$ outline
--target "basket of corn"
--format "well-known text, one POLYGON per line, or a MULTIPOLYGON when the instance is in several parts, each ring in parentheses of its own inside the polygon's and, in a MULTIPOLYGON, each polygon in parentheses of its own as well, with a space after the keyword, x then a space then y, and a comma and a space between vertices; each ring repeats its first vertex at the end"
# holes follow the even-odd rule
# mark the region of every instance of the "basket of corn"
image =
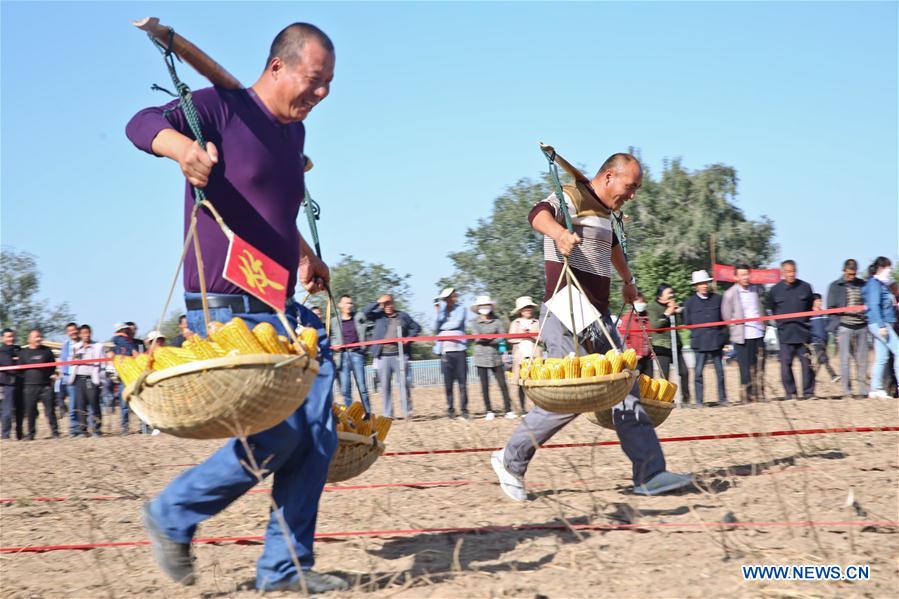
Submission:
MULTIPOLYGON (((674 407, 674 398, 677 386, 664 379, 652 379, 646 375, 640 375, 638 380, 640 389, 640 403, 652 422, 654 427, 658 427, 667 419, 674 407)), ((614 430, 613 414, 611 408, 587 414, 587 418, 593 423, 608 429, 614 430)))
POLYGON ((131 357, 118 356, 113 363, 126 389, 123 395, 131 408, 143 421, 164 432, 180 437, 198 439, 224 438, 261 432, 281 422, 303 403, 319 370, 317 356, 317 332, 313 327, 299 330, 297 343, 291 343, 269 323, 260 323, 251 330, 243 320, 237 317, 225 324, 210 322, 207 328, 209 339, 194 336, 186 340, 182 348, 170 347, 155 348, 150 355, 131 357))
POLYGON ((615 348, 603 354, 591 354, 576 357, 573 353, 565 358, 537 358, 523 360, 519 375, 520 384, 524 386, 526 395, 537 405, 546 410, 559 413, 583 413, 607 410, 624 399, 632 388, 637 375, 635 371, 637 356, 633 349, 629 349, 622 353, 615 348))
POLYGON ((362 403, 356 402, 347 407, 338 405, 333 406, 338 438, 338 446, 332 458, 329 468, 327 482, 331 483, 344 481, 355 477, 368 470, 384 452, 386 446, 384 442, 392 423, 391 418, 366 414, 362 403))

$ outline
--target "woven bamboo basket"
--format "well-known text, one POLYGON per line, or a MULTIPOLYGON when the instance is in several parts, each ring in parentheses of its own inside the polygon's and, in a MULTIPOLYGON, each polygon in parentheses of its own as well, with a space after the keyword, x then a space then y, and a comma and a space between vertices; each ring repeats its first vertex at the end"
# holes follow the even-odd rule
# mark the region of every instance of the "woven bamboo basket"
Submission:
POLYGON ((305 356, 266 354, 232 356, 195 361, 146 374, 124 391, 124 397, 133 411, 143 420, 159 430, 178 437, 197 439, 225 438, 252 434, 266 430, 283 421, 303 403, 318 373, 318 362, 305 356))
POLYGON ((586 378, 545 380, 526 380, 522 382, 527 396, 538 406, 548 411, 559 413, 587 413, 607 410, 623 400, 632 388, 637 376, 636 371, 626 370, 619 373, 586 378))
MULTIPOLYGON (((642 398, 640 402, 650 419, 654 427, 659 427, 666 420, 673 410, 675 404, 671 402, 642 398)), ((611 409, 605 410, 587 414, 588 420, 597 425, 611 430, 615 430, 611 409)))
POLYGON ((348 480, 361 474, 371 467, 374 463, 385 451, 385 444, 374 436, 365 436, 347 432, 338 432, 338 446, 332 458, 329 468, 327 482, 332 483, 348 480))

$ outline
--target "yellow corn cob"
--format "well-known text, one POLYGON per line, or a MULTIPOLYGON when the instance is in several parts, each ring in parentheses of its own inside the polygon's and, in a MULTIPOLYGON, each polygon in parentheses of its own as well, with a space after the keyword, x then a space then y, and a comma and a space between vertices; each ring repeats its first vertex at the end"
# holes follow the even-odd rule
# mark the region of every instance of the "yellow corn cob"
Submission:
POLYGON ((334 415, 334 416, 339 418, 340 414, 342 413, 344 409, 343 406, 339 405, 336 403, 332 403, 332 411, 334 415))
POLYGON ((225 326, 220 322, 216 321, 212 321, 206 326, 207 338, 212 336, 223 328, 225 326))
POLYGON ((138 374, 142 373, 150 368, 150 356, 147 354, 142 354, 134 358, 134 359, 138 374))
POLYGON ((532 358, 525 358, 521 361, 519 369, 527 368, 530 368, 532 364, 532 358))
POLYGON ((279 334, 278 339, 287 349, 289 353, 294 354, 296 353, 295 349, 293 345, 287 337, 279 334))
POLYGON ((606 359, 611 361, 612 358, 620 353, 617 349, 613 348, 606 352, 604 356, 606 359))
POLYGON ((263 322, 258 324, 253 328, 252 332, 256 339, 266 352, 273 354, 288 354, 289 350, 280 340, 276 330, 273 325, 267 322, 263 322))
POLYGON ((659 382, 658 391, 656 395, 653 399, 660 401, 666 401, 665 397, 666 397, 671 385, 669 381, 662 378, 659 382))
POLYGON ((565 378, 565 370, 563 364, 551 364, 550 366, 551 380, 557 380, 565 378))
POLYGON ((581 368, 580 377, 585 378, 592 377, 596 375, 595 365, 593 361, 586 360, 581 364, 581 368))
POLYGON ((200 338, 197 334, 184 341, 183 348, 188 350, 193 355, 193 359, 200 360, 215 358, 220 355, 213 346, 211 342, 206 339, 200 338))
POLYGON ((357 428, 357 434, 368 436, 372 433, 372 423, 371 418, 362 420, 357 428))
POLYGON ((611 373, 613 374, 622 372, 624 367, 624 361, 622 355, 615 355, 610 361, 611 369, 611 373))
POLYGON ((136 364, 134 358, 120 355, 116 355, 113 362, 115 368, 121 380, 125 385, 129 385, 139 377, 140 373, 136 364))
POLYGON ((374 423, 374 430, 377 435, 377 437, 380 441, 384 441, 391 427, 392 419, 387 417, 377 416, 374 423))
POLYGON ((550 365, 559 364, 563 363, 564 358, 546 358, 543 363, 545 365, 550 365))
POLYGON ((636 352, 633 348, 629 348, 622 355, 626 368, 633 370, 637 367, 638 358, 636 352))
POLYGON ((595 360, 595 367, 597 375, 608 375, 612 373, 612 366, 611 361, 602 356, 595 360))
POLYGON ((190 361, 184 358, 177 352, 173 350, 180 349, 162 346, 155 349, 153 353, 153 366, 154 370, 160 370, 183 364, 190 361))
POLYGON ((677 385, 673 383, 669 383, 669 385, 663 397, 663 400, 669 402, 673 402, 677 388, 677 385))
POLYGON ((359 426, 365 413, 364 406, 359 402, 354 402, 347 408, 346 412, 348 419, 352 420, 356 426, 357 430, 359 426))
POLYGON ((539 380, 550 380, 552 377, 552 369, 551 365, 545 364, 539 367, 539 380))
POLYGON ((340 414, 339 419, 340 430, 343 430, 347 432, 355 432, 356 428, 355 422, 350 418, 346 411, 345 411, 340 414))
POLYGON ((530 366, 532 373, 537 371, 534 369, 541 367, 544 363, 544 359, 541 357, 535 357, 531 359, 530 366))
POLYGON ((657 399, 660 386, 660 381, 661 380, 657 379, 652 380, 649 393, 647 397, 649 399, 657 399))
POLYGON ((219 330, 211 334, 211 338, 223 348, 227 351, 235 350, 240 354, 259 354, 266 353, 264 349, 257 340, 244 321, 240 317, 235 317, 219 330))
POLYGON ((563 378, 570 379, 579 377, 580 373, 580 359, 576 356, 573 355, 566 358, 563 362, 563 378))
POLYGON ((527 367, 521 367, 519 370, 519 380, 527 380, 530 372, 530 369, 527 367))
POLYGON ((311 327, 303 327, 298 334, 298 338, 301 343, 304 350, 311 358, 316 358, 318 353, 318 333, 316 329, 311 327))

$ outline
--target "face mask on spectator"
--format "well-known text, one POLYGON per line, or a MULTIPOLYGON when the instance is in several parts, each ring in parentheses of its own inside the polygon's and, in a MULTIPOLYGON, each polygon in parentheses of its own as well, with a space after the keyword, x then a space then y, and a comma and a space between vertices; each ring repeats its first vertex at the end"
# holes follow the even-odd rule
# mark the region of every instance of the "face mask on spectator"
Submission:
POLYGON ((484 315, 489 315, 492 311, 492 309, 488 307, 482 307, 477 310, 479 314, 484 315))
POLYGON ((645 311, 648 305, 644 302, 636 302, 633 304, 635 312, 641 313, 645 311))
POLYGON ((889 283, 891 278, 892 272, 892 267, 887 267, 883 269, 878 273, 874 276, 879 280, 884 283, 889 283))

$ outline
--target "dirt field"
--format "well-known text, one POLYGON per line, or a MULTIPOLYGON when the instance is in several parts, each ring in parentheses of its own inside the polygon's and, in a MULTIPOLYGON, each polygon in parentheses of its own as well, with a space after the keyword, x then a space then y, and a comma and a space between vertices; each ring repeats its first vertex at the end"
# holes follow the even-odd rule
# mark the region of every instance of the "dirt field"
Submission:
MULTIPOLYGON (((343 485, 412 482, 443 482, 433 486, 330 490, 322 498, 318 530, 324 532, 550 524, 637 524, 643 526, 603 530, 536 530, 417 534, 334 539, 317 542, 318 570, 344 573, 356 586, 338 597, 716 597, 727 596, 806 597, 893 596, 898 587, 899 529, 895 526, 799 526, 767 525, 699 527, 700 523, 751 523, 877 521, 899 521, 897 432, 876 432, 663 443, 670 470, 695 472, 702 489, 649 499, 631 494, 630 464, 617 446, 539 450, 528 475, 533 500, 523 505, 507 500, 495 482, 487 452, 381 458, 366 474, 343 485), (744 582, 739 566, 748 564, 870 564, 871 580, 855 582, 744 582)), ((137 515, 141 501, 154 495, 186 464, 203 459, 221 443, 180 440, 165 435, 6 442, 0 447, 0 496, 18 501, 0 506, 0 543, 3 547, 141 540, 145 537, 137 515), (67 496, 64 502, 30 501, 38 496, 67 496), (119 495, 125 498, 99 501, 85 499, 93 495, 119 495)), ((260 544, 196 545, 198 582, 194 587, 176 587, 158 572, 145 546, 39 553, 0 554, 0 587, 3 597, 250 597, 260 544)), ((844 426, 899 425, 897 401, 827 397, 839 388, 823 383, 818 391, 828 398, 676 411, 659 430, 660 437, 844 426)), ((388 440, 388 451, 500 447, 519 421, 449 421, 444 418, 442 391, 415 389, 416 420, 396 422, 388 440)), ((202 526, 200 538, 261 535, 268 516, 267 494, 254 492, 202 526)), ((615 435, 580 418, 553 439, 553 443, 615 440, 615 435)), ((480 392, 470 386, 471 408, 481 408, 480 392)), ((736 398, 736 383, 731 377, 728 388, 736 398)))

